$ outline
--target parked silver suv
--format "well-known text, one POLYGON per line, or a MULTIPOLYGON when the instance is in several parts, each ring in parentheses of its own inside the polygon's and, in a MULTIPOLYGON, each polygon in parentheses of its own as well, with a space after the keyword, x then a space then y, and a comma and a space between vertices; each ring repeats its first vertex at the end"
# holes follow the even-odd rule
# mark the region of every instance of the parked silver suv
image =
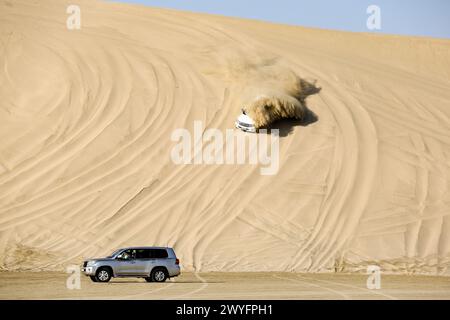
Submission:
POLYGON ((90 276, 91 280, 95 282, 108 282, 113 277, 142 277, 148 282, 163 282, 168 278, 175 277, 180 274, 179 258, 178 260, 173 249, 165 247, 131 247, 117 250, 106 258, 90 259, 83 262, 82 271, 85 275, 90 276))

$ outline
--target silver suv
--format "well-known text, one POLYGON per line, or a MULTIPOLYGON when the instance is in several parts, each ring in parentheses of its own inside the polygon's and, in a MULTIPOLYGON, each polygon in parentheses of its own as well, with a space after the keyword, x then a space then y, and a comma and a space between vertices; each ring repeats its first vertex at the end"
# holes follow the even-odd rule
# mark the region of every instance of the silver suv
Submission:
POLYGON ((84 261, 81 271, 86 275, 90 277, 93 282, 108 282, 113 277, 138 277, 143 278, 148 282, 163 282, 168 278, 175 277, 180 274, 179 258, 178 260, 173 249, 165 247, 131 247, 117 250, 106 258, 90 259, 84 261))

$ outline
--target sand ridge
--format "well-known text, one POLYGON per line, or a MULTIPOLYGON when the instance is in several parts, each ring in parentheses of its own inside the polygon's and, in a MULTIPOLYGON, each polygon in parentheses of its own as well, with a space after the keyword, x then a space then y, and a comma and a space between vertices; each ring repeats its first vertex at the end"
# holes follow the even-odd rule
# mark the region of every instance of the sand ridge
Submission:
POLYGON ((0 137, 0 269, 59 270, 86 257, 105 255, 120 246, 143 245, 174 246, 185 271, 365 271, 367 264, 379 264, 385 272, 448 274, 450 262, 450 40, 360 34, 310 29, 239 19, 96 1, 79 1, 82 17, 81 30, 66 29, 68 1, 45 0, 37 2, 0 0, 0 137), (273 74, 292 74, 312 82, 322 89, 305 98, 305 106, 314 117, 313 122, 280 122, 280 170, 276 176, 261 176, 256 165, 176 165, 170 160, 171 134, 177 127, 192 130, 193 122, 200 119, 208 128, 231 129, 249 92, 264 91, 264 83, 279 83, 273 74), (269 78, 263 81, 257 76, 267 69, 269 78))

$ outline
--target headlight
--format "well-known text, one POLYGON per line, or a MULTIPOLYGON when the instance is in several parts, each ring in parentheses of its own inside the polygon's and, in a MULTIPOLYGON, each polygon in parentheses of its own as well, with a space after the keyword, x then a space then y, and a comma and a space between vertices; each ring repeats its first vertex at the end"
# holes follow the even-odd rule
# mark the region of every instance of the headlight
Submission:
POLYGON ((88 261, 87 264, 87 266, 92 266, 97 262, 93 261, 88 261))

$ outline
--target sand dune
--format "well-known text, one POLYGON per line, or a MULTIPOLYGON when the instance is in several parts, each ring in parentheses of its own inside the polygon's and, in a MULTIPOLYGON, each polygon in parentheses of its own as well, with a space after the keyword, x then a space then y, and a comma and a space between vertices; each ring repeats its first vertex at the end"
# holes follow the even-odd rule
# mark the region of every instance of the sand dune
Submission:
POLYGON ((175 248, 185 270, 206 271, 361 271, 374 262, 388 272, 450 274, 450 40, 446 40, 325 31, 213 16, 86 0, 78 1, 81 9, 81 30, 66 29, 68 1, 0 1, 0 268, 8 270, 26 269, 39 270, 61 269, 84 258, 103 255, 118 247, 136 245, 169 245, 175 248), (280 123, 280 170, 276 176, 261 176, 256 165, 176 165, 170 160, 171 134, 177 127, 191 130, 195 120, 201 120, 208 128, 231 129, 249 92, 259 91, 265 95, 283 81, 274 75, 292 74, 316 83, 322 90, 305 98, 305 105, 317 118, 311 123, 280 123))

